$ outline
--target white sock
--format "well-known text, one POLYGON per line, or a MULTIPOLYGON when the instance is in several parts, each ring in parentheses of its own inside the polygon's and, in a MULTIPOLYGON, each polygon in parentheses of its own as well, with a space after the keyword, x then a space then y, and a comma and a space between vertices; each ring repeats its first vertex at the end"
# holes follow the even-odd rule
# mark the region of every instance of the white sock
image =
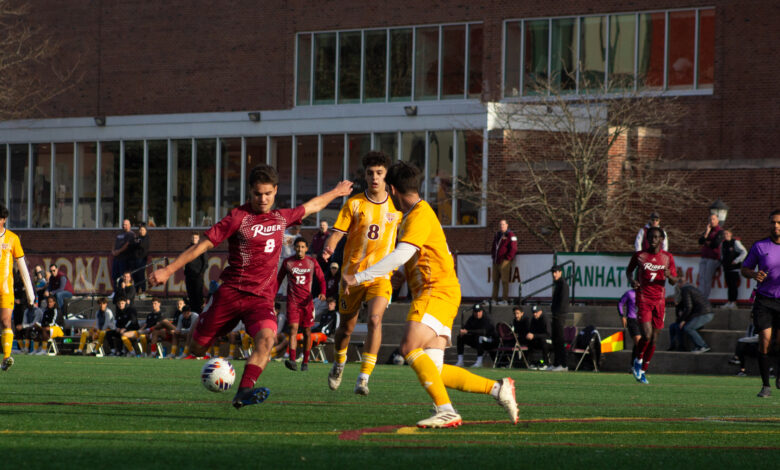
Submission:
POLYGON ((451 412, 455 413, 455 410, 451 403, 450 403, 438 406, 437 407, 438 412, 446 411, 447 412, 451 412))
POLYGON ((456 360, 460 363, 463 363, 464 357, 464 355, 460 354, 459 356, 458 354, 458 359, 456 360))
POLYGON ((496 382, 493 386, 490 392, 490 395, 495 398, 498 398, 501 384, 500 381, 496 381, 496 382))
POLYGON ((357 379, 358 382, 364 379, 367 381, 368 381, 370 376, 368 374, 360 372, 357 379))
POLYGON ((442 349, 436 349, 433 348, 429 349, 424 349, 424 353, 428 355, 434 363, 438 370, 440 374, 443 366, 444 352, 442 349))

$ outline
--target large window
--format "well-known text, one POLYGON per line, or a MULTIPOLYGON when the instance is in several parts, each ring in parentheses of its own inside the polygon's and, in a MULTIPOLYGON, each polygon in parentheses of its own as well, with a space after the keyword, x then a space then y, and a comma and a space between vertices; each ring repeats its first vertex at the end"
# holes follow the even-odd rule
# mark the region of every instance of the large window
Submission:
POLYGON ((360 30, 332 32, 298 33, 296 41, 296 105, 478 98, 482 92, 483 27, 479 22, 402 28, 360 30))
POLYGON ((144 143, 141 141, 128 141, 124 143, 125 152, 124 155, 124 179, 123 192, 124 212, 123 219, 129 219, 132 225, 136 225, 143 220, 143 187, 144 173, 143 169, 144 153, 144 143))
POLYGON ((714 78, 715 9, 711 8, 678 10, 506 21, 504 26, 504 97, 527 96, 552 93, 607 94, 629 91, 660 90, 679 94, 703 92, 711 94, 714 78))
POLYGON ((196 166, 195 207, 195 226, 211 226, 215 221, 215 200, 216 194, 215 190, 216 174, 216 139, 200 139, 196 141, 196 166))
POLYGON ((27 227, 28 223, 28 206, 29 198, 28 189, 30 188, 29 179, 30 175, 29 170, 29 152, 30 146, 26 144, 15 144, 10 146, 9 199, 10 227, 27 227))
POLYGON ((241 139, 237 138, 220 139, 221 153, 220 192, 220 209, 217 218, 222 218, 232 209, 240 204, 242 200, 241 190, 242 144, 241 139))
MULTIPOLYGON (((55 158, 53 167, 54 209, 53 215, 54 221, 54 227, 73 227, 74 195, 73 187, 74 181, 74 147, 72 143, 55 144, 55 158)), ((94 154, 91 159, 86 162, 79 162, 79 193, 85 195, 84 207, 80 207, 76 223, 77 226, 88 227, 95 227, 94 217, 95 187, 96 179, 94 154), (85 163, 88 168, 81 168, 85 163)))
POLYGON ((148 149, 148 166, 149 170, 148 174, 147 215, 147 224, 151 227, 167 227, 167 212, 168 190, 167 176, 168 160, 168 141, 165 140, 147 141, 148 149), (165 173, 160 170, 166 169, 165 173))

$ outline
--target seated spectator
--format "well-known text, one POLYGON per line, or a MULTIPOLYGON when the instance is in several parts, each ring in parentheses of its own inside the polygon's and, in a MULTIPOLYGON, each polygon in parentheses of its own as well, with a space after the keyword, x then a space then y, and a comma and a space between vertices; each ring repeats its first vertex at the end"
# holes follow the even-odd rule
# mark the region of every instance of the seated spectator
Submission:
POLYGON ((675 293, 677 321, 669 327, 670 341, 670 350, 685 350, 683 334, 689 337, 694 345, 693 353, 703 353, 711 350, 697 331, 713 319, 712 307, 704 296, 697 288, 690 284, 686 284, 683 279, 679 279, 675 287, 675 293))
MULTIPOLYGON (((47 289, 48 281, 45 274, 46 274, 43 269, 40 265, 36 265, 34 268, 32 281, 35 292, 37 298, 42 299, 47 289)), ((16 287, 16 281, 15 284, 16 287)))
POLYGON ((123 332, 123 343, 126 339, 130 340, 135 339, 141 344, 141 349, 146 357, 150 354, 148 347, 148 340, 151 336, 152 342, 151 354, 156 354, 156 350, 157 336, 164 335, 164 328, 161 324, 162 317, 161 306, 161 301, 157 298, 152 298, 152 311, 147 314, 143 327, 136 330, 131 329, 123 332))
POLYGON ((534 305, 530 308, 532 313, 531 318, 525 317, 524 313, 521 307, 517 306, 513 309, 514 314, 513 329, 521 345, 528 347, 527 356, 532 369, 546 370, 549 359, 549 345, 547 341, 550 337, 547 326, 541 307, 534 305), (541 352, 540 359, 534 363, 531 361, 536 350, 541 352))
POLYGON ((746 358, 747 356, 758 358, 758 349, 759 335, 755 332, 755 328, 752 322, 751 322, 746 329, 745 336, 738 339, 735 349, 735 354, 729 361, 729 363, 739 366, 739 371, 735 374, 738 376, 746 376, 746 358))
POLYGON ((68 299, 72 298, 74 291, 70 282, 65 275, 56 265, 52 264, 50 267, 50 273, 49 282, 47 288, 47 292, 46 296, 54 295, 60 311, 65 311, 64 302, 68 299))
POLYGON ((182 355, 185 359, 196 359, 196 357, 189 354, 189 344, 191 340, 192 331, 198 319, 198 313, 192 312, 190 306, 184 305, 182 312, 177 321, 176 328, 172 335, 172 343, 171 358, 175 357, 180 343, 184 343, 182 355))
POLYGON ((115 345, 112 349, 112 354, 122 356, 122 347, 119 343, 123 343, 127 351, 127 356, 133 357, 137 356, 129 337, 125 333, 135 332, 132 336, 137 338, 137 331, 139 328, 136 309, 129 304, 128 300, 120 296, 117 303, 116 322, 116 334, 112 335, 115 345))
POLYGON ((36 325, 42 324, 43 312, 39 307, 37 300, 33 305, 29 306, 23 313, 21 321, 15 326, 16 332, 16 338, 22 350, 22 353, 26 354, 30 352, 30 343, 39 341, 39 331, 36 325))
POLYGON ((113 301, 115 305, 118 305, 118 299, 124 298, 128 304, 132 304, 136 296, 136 291, 130 271, 125 271, 117 285, 113 301))
POLYGON ((79 347, 73 354, 83 354, 88 337, 97 342, 97 348, 103 347, 105 336, 116 328, 115 318, 113 313, 108 307, 108 301, 105 297, 98 300, 98 310, 95 317, 95 325, 88 330, 83 330, 81 337, 79 347))
POLYGON ((317 336, 316 333, 322 334, 326 337, 332 336, 335 331, 338 317, 336 298, 331 297, 326 298, 327 310, 322 312, 320 315, 318 323, 311 328, 313 339, 317 336))
POLYGON ((637 316, 636 289, 630 289, 623 294, 617 306, 619 316, 621 317, 623 328, 628 330, 629 335, 633 341, 633 345, 631 363, 632 364, 637 355, 637 346, 641 338, 641 331, 637 316))
POLYGON ((36 325, 39 330, 39 336, 40 342, 37 343, 36 352, 33 354, 42 355, 46 355, 46 349, 49 339, 63 336, 62 330, 58 324, 60 320, 60 313, 57 307, 57 300, 54 295, 50 295, 46 300, 47 304, 46 308, 43 312, 40 323, 36 325))
POLYGON ((486 352, 491 351, 496 347, 497 343, 494 326, 488 315, 485 314, 484 309, 481 304, 476 304, 473 308, 473 314, 461 329, 458 336, 457 343, 458 360, 456 364, 457 367, 463 367, 464 364, 463 359, 465 347, 467 345, 477 350, 477 360, 471 367, 482 367, 483 363, 483 356, 486 352))
POLYGON ((169 333, 161 339, 167 340, 171 340, 172 338, 171 334, 176 330, 176 326, 185 306, 186 306, 186 302, 182 298, 178 298, 176 304, 176 306, 173 310, 170 320, 163 318, 160 322, 161 326, 169 333))

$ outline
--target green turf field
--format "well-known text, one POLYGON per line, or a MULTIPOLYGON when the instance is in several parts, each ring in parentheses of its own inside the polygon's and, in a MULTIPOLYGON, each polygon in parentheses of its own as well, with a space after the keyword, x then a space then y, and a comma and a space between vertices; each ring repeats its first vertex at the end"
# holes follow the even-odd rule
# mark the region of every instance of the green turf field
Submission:
MULTIPOLYGON (((249 468, 501 468, 636 468, 638 461, 646 468, 721 468, 728 467, 755 468, 774 465, 780 455, 780 389, 769 399, 755 398, 761 384, 757 378, 647 375, 652 385, 638 385, 630 374, 508 371, 516 381, 521 423, 512 427, 503 411, 490 396, 451 392, 451 398, 464 419, 464 426, 450 430, 418 430, 414 422, 430 414, 430 401, 407 366, 376 366, 369 397, 355 396, 351 390, 360 366, 349 363, 341 389, 334 393, 326 387, 327 364, 312 364, 309 372, 292 372, 274 361, 263 374, 259 383, 272 389, 267 402, 235 411, 230 405, 232 391, 219 394, 206 391, 198 381, 203 362, 120 358, 17 356, 16 366, 0 376, 0 452, 3 468, 220 468, 242 466, 249 468)), ((479 369, 482 374, 496 379, 507 374, 507 370, 479 369)), ((235 362, 239 378, 244 362, 235 362)))

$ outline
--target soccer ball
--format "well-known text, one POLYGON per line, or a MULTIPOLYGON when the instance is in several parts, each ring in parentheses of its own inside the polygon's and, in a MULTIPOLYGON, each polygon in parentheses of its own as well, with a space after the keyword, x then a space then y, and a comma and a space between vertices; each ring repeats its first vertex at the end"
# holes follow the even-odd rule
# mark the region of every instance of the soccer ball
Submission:
POLYGON ((403 356, 399 354, 394 354, 392 360, 393 358, 393 363, 396 365, 402 365, 406 362, 405 361, 403 356))
POLYGON ((206 389, 213 392, 220 392, 228 390, 233 384, 235 380, 235 371, 232 364, 228 360, 221 358, 213 358, 206 362, 201 373, 201 381, 206 389))

